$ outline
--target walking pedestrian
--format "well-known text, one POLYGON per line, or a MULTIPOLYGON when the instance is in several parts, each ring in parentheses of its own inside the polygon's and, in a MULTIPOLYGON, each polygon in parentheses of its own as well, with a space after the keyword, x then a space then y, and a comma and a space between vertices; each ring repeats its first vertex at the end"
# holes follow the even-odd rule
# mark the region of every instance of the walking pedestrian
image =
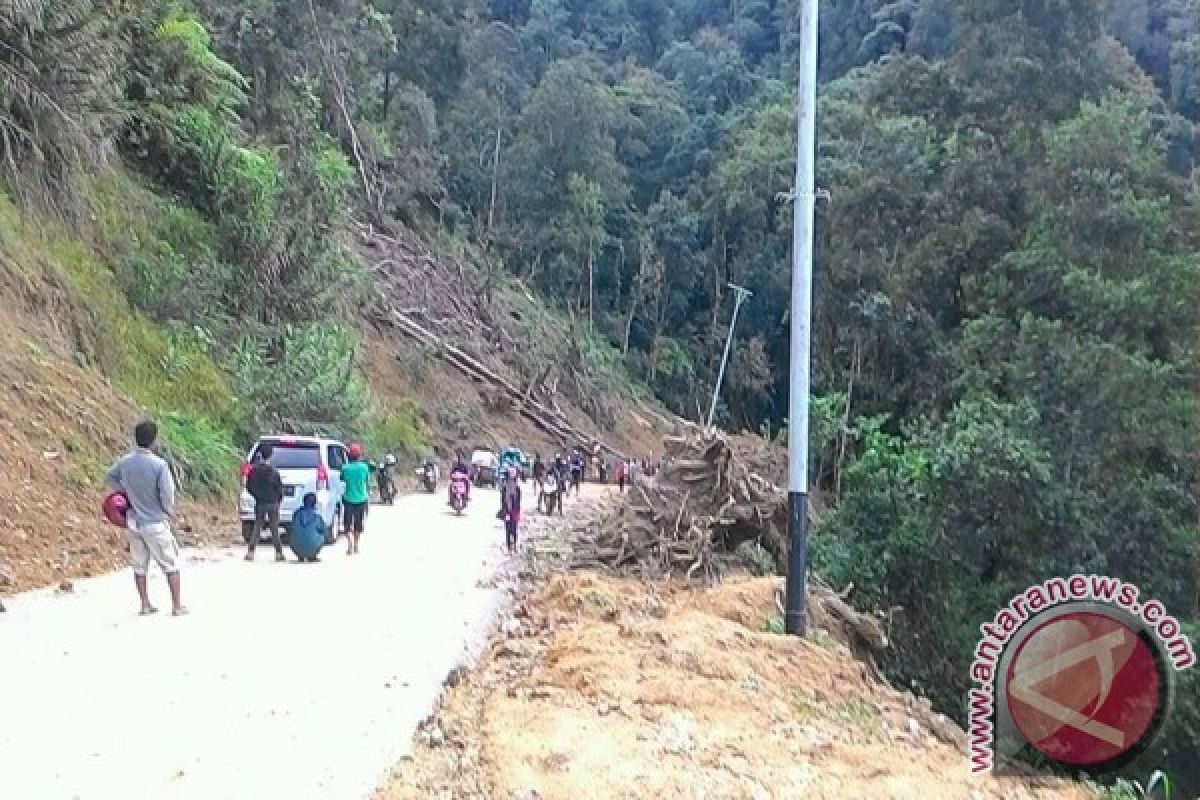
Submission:
POLYGON ((619 459, 616 466, 616 478, 620 492, 624 493, 628 467, 628 462, 624 459, 619 459))
POLYGON ((349 462, 342 469, 341 476, 344 488, 343 496, 344 526, 347 537, 347 556, 359 553, 359 542, 365 528, 365 518, 367 513, 369 500, 370 469, 364 458, 363 448, 357 442, 349 446, 349 462))
POLYGON ((129 504, 126 520, 131 563, 143 615, 156 613, 157 609, 149 601, 147 576, 151 560, 156 562, 166 577, 172 601, 172 614, 178 616, 188 613, 181 600, 179 548, 170 525, 174 516, 176 485, 167 462, 151 450, 157 439, 157 425, 151 420, 139 422, 134 431, 135 448, 116 461, 106 474, 105 481, 110 489, 123 491, 128 498, 129 504))
POLYGON ((505 485, 502 497, 502 509, 505 526, 507 551, 510 555, 516 552, 518 532, 521 510, 521 500, 522 496, 520 484, 514 467, 510 467, 509 478, 505 485))
POLYGON ((255 518, 245 557, 246 562, 255 560, 256 549, 264 527, 269 527, 275 552, 275 561, 280 562, 287 561, 283 549, 280 530, 280 509, 284 495, 284 487, 281 474, 273 464, 274 446, 269 442, 264 442, 259 446, 258 459, 246 479, 246 491, 255 500, 255 518))

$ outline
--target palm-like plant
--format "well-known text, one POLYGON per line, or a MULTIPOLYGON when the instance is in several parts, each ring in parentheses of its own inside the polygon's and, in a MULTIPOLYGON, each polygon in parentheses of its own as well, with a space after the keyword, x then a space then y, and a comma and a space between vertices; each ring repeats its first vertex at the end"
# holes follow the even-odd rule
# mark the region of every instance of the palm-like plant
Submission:
POLYGON ((88 169, 102 163, 108 155, 121 94, 119 75, 125 62, 122 39, 115 29, 116 18, 97 7, 95 0, 0 0, 0 180, 21 204, 63 213, 78 210, 77 179, 88 169))

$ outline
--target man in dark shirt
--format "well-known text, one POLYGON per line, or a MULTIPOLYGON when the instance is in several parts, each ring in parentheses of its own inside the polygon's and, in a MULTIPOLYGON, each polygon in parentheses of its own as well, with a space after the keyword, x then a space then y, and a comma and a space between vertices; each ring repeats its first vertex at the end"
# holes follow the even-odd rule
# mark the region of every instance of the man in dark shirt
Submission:
POLYGON ((271 462, 274 447, 268 442, 264 442, 259 449, 259 461, 253 466, 246 482, 246 490, 255 500, 255 521, 245 560, 254 561, 255 551, 265 523, 270 526, 273 544, 276 552, 276 561, 282 562, 287 560, 283 550, 279 526, 281 504, 283 500, 284 489, 281 475, 271 462))

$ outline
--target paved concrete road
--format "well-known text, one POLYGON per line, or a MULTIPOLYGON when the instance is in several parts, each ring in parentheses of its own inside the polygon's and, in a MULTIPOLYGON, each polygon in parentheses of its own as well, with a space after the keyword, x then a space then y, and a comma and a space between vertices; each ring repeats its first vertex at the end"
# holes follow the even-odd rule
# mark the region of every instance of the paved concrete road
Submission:
POLYGON ((189 617, 171 618, 164 579, 155 572, 150 587, 160 614, 139 618, 129 571, 78 582, 72 595, 43 591, 13 597, 0 621, 0 800, 227 800, 282 798, 289 800, 356 800, 367 797, 410 746, 415 726, 429 713, 445 676, 484 639, 502 590, 487 587, 504 561, 502 524, 493 518, 499 501, 496 491, 474 490, 468 513, 457 519, 445 503, 444 482, 438 494, 401 497, 394 508, 372 507, 359 556, 346 557, 343 542, 325 550, 322 564, 274 563, 271 546, 259 546, 257 563, 244 563, 241 550, 189 552, 183 578, 189 617))

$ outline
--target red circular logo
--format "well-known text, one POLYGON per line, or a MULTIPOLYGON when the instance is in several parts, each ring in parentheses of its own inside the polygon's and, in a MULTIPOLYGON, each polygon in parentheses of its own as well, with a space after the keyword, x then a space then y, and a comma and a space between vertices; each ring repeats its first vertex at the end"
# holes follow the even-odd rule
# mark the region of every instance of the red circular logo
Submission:
POLYGON ((1020 645, 1010 663, 1006 678, 1006 692, 1010 716, 1024 738, 1039 751, 1058 762, 1078 767, 1099 765, 1123 758, 1154 734, 1162 717, 1165 682, 1153 645, 1128 625, 1107 614, 1081 611, 1060 615, 1038 626, 1020 645))

